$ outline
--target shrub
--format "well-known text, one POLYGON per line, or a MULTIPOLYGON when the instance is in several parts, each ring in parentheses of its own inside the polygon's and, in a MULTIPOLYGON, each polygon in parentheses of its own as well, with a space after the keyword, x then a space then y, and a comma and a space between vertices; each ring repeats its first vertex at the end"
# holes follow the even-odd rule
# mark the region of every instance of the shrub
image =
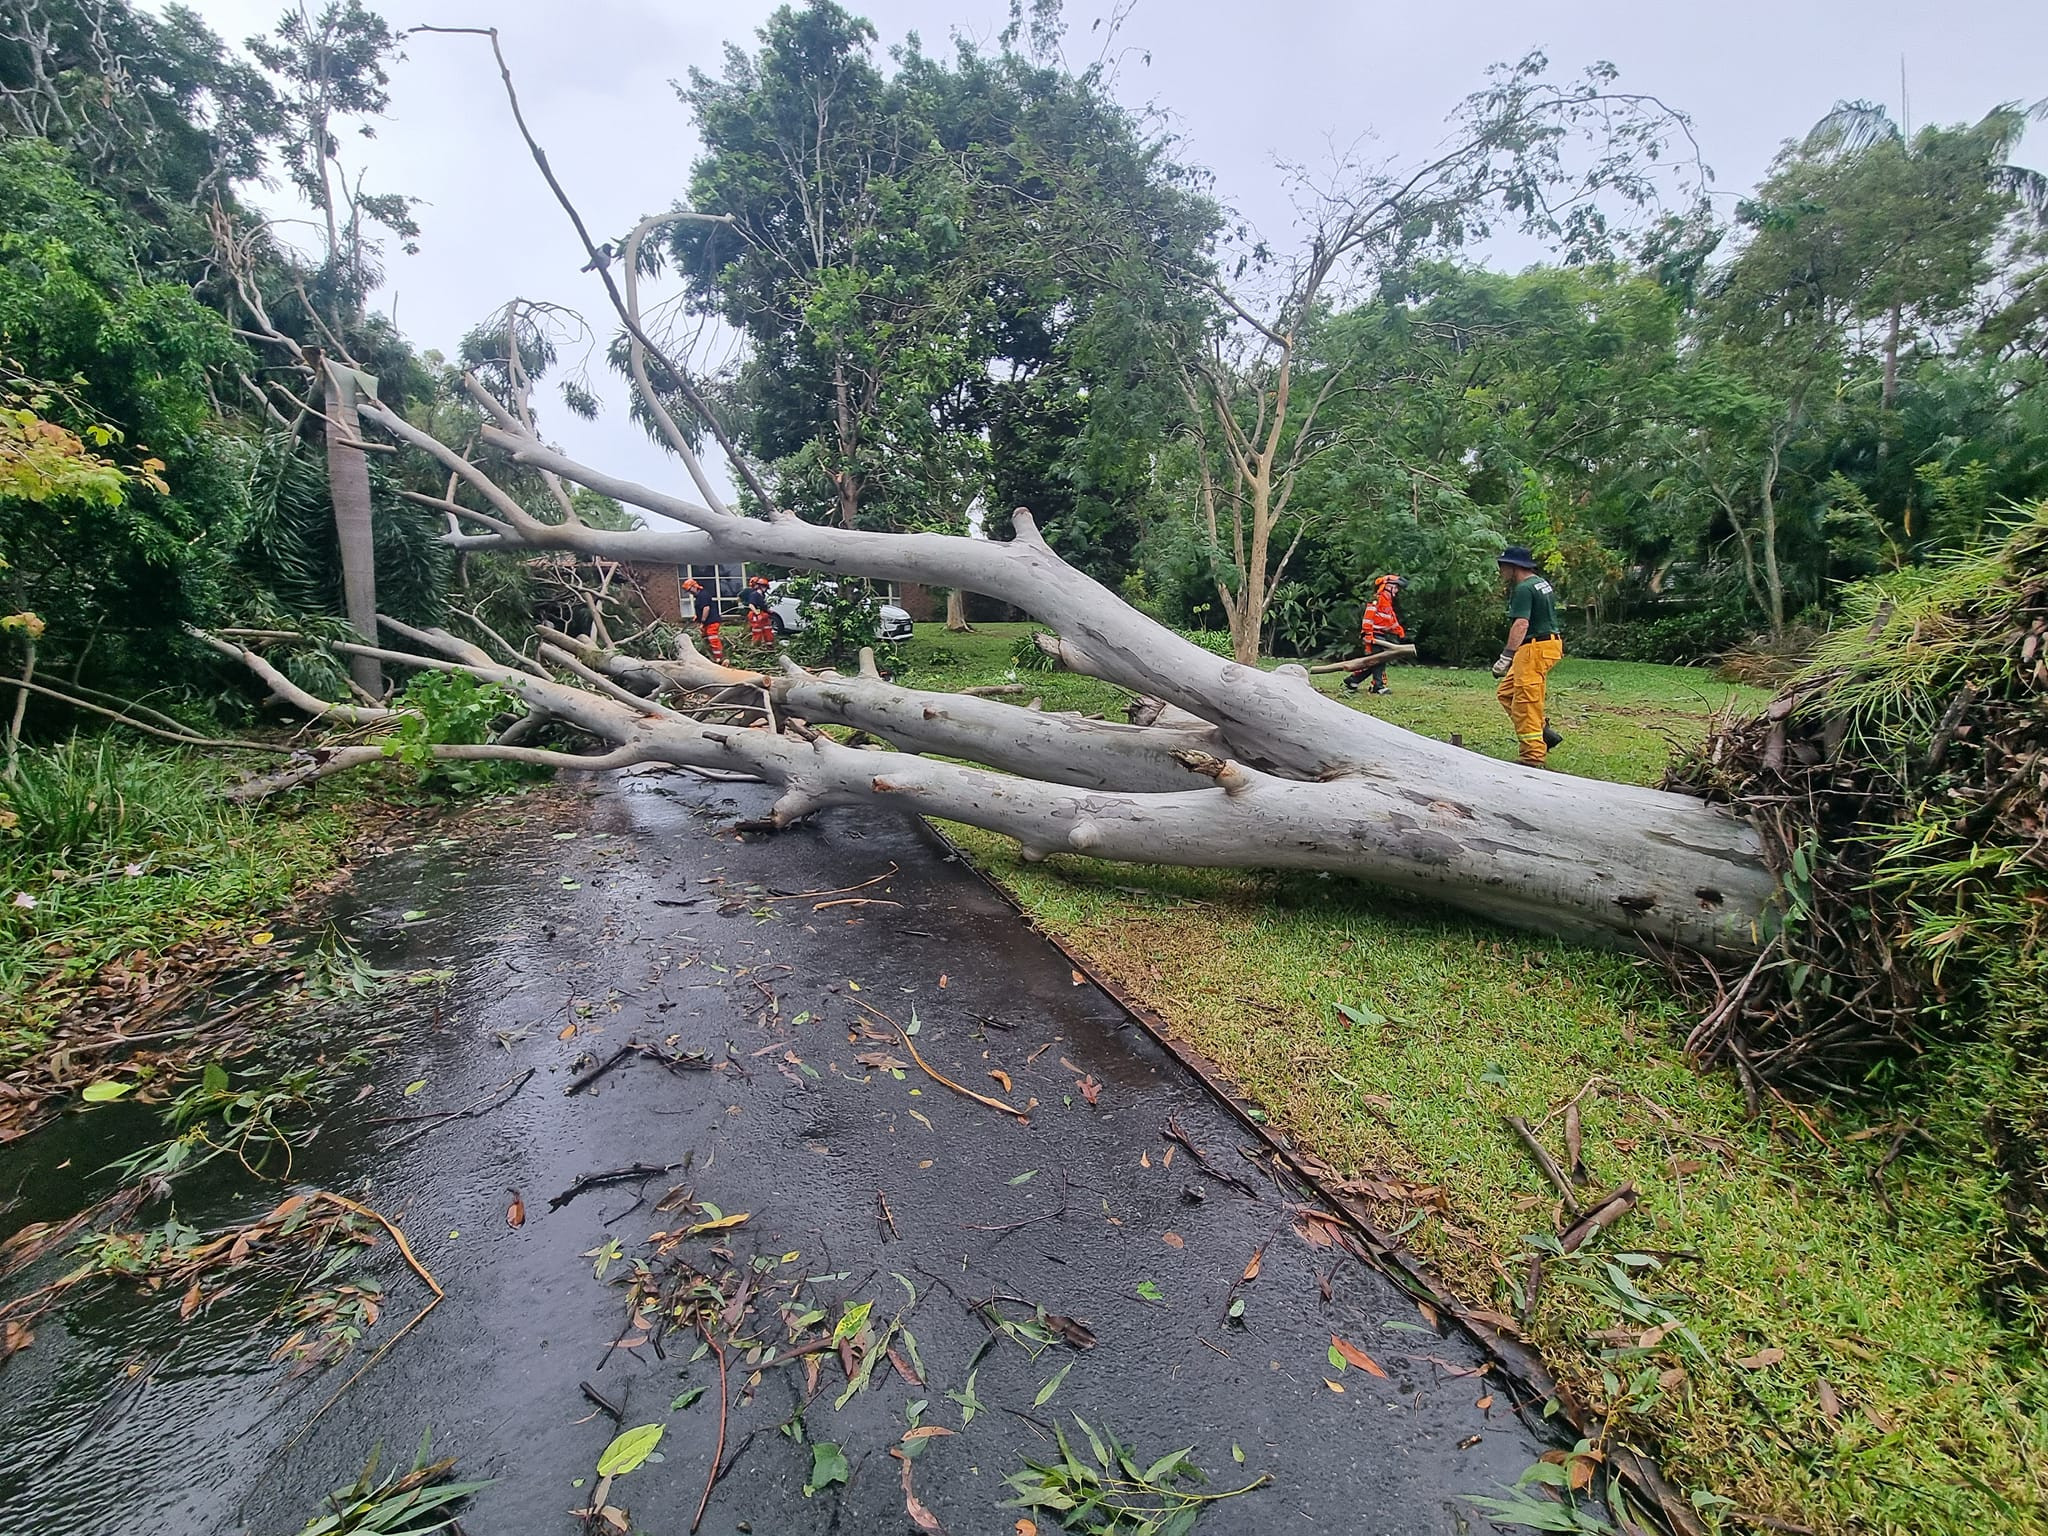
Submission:
POLYGON ((1567 635, 1567 650, 1583 658, 1693 665, 1710 659, 1748 639, 1750 628, 1738 612, 1719 608, 1703 608, 1611 623, 1567 635))

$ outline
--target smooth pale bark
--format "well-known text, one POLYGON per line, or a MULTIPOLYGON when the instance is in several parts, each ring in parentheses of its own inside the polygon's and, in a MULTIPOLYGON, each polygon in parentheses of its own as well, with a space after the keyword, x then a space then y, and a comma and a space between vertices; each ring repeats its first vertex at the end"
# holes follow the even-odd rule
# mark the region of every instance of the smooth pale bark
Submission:
POLYGON ((1201 782, 1175 753, 1217 754, 1223 745, 1214 727, 1160 729, 1036 711, 984 698, 904 689, 868 677, 778 679, 773 686, 774 700, 785 713, 813 723, 855 726, 907 752, 968 759, 1006 772, 1061 785, 1140 792, 1183 791, 1201 782))
POLYGON ((946 602, 945 625, 948 632, 959 633, 972 632, 972 627, 967 618, 965 598, 966 594, 957 587, 948 591, 946 602))
MULTIPOLYGON (((326 448, 329 480, 343 578, 346 616, 367 646, 377 641, 377 610, 372 500, 366 453, 358 445, 362 439, 353 383, 329 366, 323 368, 326 448)), ((371 698, 381 698, 385 692, 381 667, 374 658, 355 656, 348 661, 352 678, 371 698)))
MULTIPOLYGON (((1512 925, 1578 937, 1637 937, 1711 951, 1753 951, 1775 888, 1754 830, 1725 810, 1676 794, 1570 778, 1484 757, 1388 725, 1317 692, 1299 668, 1268 672, 1217 657, 1152 621, 1058 557, 1023 514, 1009 542, 922 533, 875 533, 717 511, 582 464, 543 444, 480 393, 497 422, 484 436, 520 461, 686 525, 626 533, 538 523, 470 463, 372 401, 362 408, 378 425, 438 456, 488 502, 503 547, 561 548, 614 559, 745 560, 999 594, 1058 631, 1061 654, 1096 675, 1174 706, 1215 729, 1226 756, 1266 769, 1217 765, 1224 788, 1084 792, 1046 779, 1060 740, 1107 739, 1046 715, 1064 735, 1019 746, 1017 731, 985 731, 952 700, 929 722, 867 689, 840 688, 834 707, 850 716, 856 703, 887 718, 903 741, 941 754, 1015 763, 1016 775, 792 739, 774 733, 647 718, 587 727, 611 742, 639 741, 661 761, 751 772, 785 786, 779 813, 786 820, 830 804, 879 801, 1012 834, 1034 855, 1064 850, 1138 862, 1304 868, 1356 875, 1396 890, 1429 896, 1512 925)), ((565 720, 607 701, 519 674, 501 679, 565 720)))

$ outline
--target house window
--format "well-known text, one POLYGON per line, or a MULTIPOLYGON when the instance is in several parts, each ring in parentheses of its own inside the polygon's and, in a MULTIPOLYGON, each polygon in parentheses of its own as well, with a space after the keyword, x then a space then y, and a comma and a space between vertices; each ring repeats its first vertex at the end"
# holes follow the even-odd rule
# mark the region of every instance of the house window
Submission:
POLYGON ((694 580, 723 606, 738 604, 746 591, 746 573, 744 564, 691 565, 681 568, 681 579, 694 580))

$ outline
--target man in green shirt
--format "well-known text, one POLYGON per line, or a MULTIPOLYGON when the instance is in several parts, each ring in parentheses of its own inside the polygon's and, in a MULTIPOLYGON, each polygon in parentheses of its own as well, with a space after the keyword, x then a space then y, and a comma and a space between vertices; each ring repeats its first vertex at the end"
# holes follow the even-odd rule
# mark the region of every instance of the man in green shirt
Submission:
POLYGON ((1509 716, 1517 739, 1519 761, 1528 766, 1545 767, 1548 747, 1557 745, 1563 737, 1549 727, 1546 716, 1546 676, 1562 657, 1562 643, 1555 612, 1553 587, 1540 573, 1528 547, 1510 545, 1498 558, 1498 567, 1508 588, 1508 614, 1511 622, 1505 646, 1491 669, 1498 682, 1497 698, 1509 716))

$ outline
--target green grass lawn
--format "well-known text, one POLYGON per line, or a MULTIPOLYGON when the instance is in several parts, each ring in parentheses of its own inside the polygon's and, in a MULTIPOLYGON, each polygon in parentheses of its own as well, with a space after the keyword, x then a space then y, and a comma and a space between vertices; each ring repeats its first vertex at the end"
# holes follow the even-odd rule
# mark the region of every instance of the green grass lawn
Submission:
MULTIPOLYGON (((1518 1314, 1530 1234, 1552 1231, 1558 1200, 1501 1119, 1522 1115, 1561 1156, 1563 1107, 1578 1101, 1592 1186, 1637 1185, 1639 1211, 1568 1261, 1552 1261, 1528 1330, 1564 1381, 1622 1434, 1651 1447, 1716 1528, 1755 1529, 1754 1514, 1818 1532, 1927 1536, 2047 1530, 2048 1405, 2037 1348, 1979 1304, 1978 1251, 1995 1213, 1996 1188, 1981 1147, 1982 1060, 1967 1051, 1925 1065, 1910 1100, 1851 1105, 1772 1103, 1752 1121, 1731 1078, 1692 1071, 1678 1047, 1689 1010, 1646 963, 1494 929, 1327 877, 1115 866, 1068 855, 1026 866, 1007 838, 947 829, 1047 927, 1159 1012, 1189 1044, 1222 1066, 1279 1126, 1340 1170, 1377 1180, 1383 1215, 1467 1297, 1518 1314), (1616 1259, 1646 1249, 1663 1255, 1655 1266, 1616 1259)), ((1567 660, 1553 675, 1553 718, 1569 738, 1552 760, 1566 772, 1651 783, 1673 744, 1695 738, 1724 701, 1755 707, 1766 697, 1689 669, 1567 660)), ((1507 757, 1513 744, 1484 672, 1412 668, 1392 673, 1393 695, 1356 701, 1392 722, 1507 757)), ((935 688, 1000 681, 1022 626, 989 626, 974 636, 921 635, 910 647, 908 681, 935 688)), ((1046 706, 1121 714, 1121 692, 1090 680, 1023 673, 1046 706)))
POLYGON ((209 946, 260 932, 266 917, 333 871, 356 824, 344 790, 329 789, 319 799, 257 809, 231 806, 221 798, 229 770, 193 753, 106 738, 73 741, 24 753, 19 782, 0 788, 0 1069, 10 1069, 45 1047, 52 1026, 115 961, 137 976, 155 968, 178 946, 209 946))

